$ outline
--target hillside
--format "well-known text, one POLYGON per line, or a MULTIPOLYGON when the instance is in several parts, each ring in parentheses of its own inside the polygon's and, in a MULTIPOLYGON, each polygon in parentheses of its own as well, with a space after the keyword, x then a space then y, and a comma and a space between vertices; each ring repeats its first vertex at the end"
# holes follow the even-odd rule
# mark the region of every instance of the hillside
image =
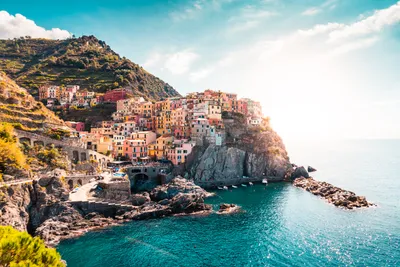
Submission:
POLYGON ((30 39, 0 40, 0 69, 5 72, 21 86, 27 88, 33 96, 37 96, 39 87, 46 84, 61 85, 80 85, 82 89, 86 89, 100 93, 105 92, 110 89, 121 87, 130 87, 134 94, 142 96, 150 100, 158 100, 162 98, 180 95, 171 86, 149 73, 141 67, 116 53, 104 42, 93 36, 83 36, 83 37, 64 40, 30 39))
POLYGON ((41 102, 37 102, 26 90, 18 86, 14 81, 7 77, 4 73, 0 71, 0 122, 6 122, 24 130, 44 132, 51 128, 59 128, 65 126, 64 122, 58 118, 55 114, 46 108, 41 102))

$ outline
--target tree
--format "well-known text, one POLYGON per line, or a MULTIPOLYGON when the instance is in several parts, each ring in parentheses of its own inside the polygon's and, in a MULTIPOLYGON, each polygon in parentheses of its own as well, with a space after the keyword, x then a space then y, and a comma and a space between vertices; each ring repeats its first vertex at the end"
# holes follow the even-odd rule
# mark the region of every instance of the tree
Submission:
POLYGON ((65 266, 61 259, 60 254, 55 249, 46 247, 43 241, 38 237, 32 237, 26 232, 21 232, 14 229, 10 226, 0 226, 0 266, 26 266, 37 267, 41 266, 54 267, 61 267, 65 266))

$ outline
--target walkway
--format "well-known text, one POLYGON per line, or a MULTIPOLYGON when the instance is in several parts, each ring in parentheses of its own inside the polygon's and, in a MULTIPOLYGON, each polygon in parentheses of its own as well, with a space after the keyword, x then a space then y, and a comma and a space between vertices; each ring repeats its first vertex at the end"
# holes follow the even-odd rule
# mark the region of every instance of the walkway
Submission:
POLYGON ((0 182, 0 187, 7 186, 22 184, 30 183, 34 181, 34 179, 24 179, 20 180, 15 180, 7 182, 0 182))
MULTIPOLYGON (((69 196, 69 200, 74 202, 77 201, 88 201, 88 195, 91 188, 99 182, 97 179, 96 181, 90 182, 78 188, 77 191, 73 193, 71 192, 69 196)), ((112 176, 111 171, 110 173, 106 172, 99 174, 104 177, 104 180, 100 180, 103 182, 107 182, 111 180, 112 176)))

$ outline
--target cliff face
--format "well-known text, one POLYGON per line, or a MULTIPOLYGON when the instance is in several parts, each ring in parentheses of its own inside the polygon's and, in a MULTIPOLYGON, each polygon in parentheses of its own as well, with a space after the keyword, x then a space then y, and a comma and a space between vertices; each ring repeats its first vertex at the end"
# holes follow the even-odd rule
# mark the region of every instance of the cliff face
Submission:
POLYGON ((31 199, 32 185, 28 184, 22 184, 20 185, 15 185, 8 187, 4 187, 0 188, 0 225, 10 225, 14 228, 21 231, 28 231, 29 215, 29 208, 31 205, 31 199))
POLYGON ((237 117, 224 120, 226 135, 226 145, 222 146, 209 145, 199 149, 196 149, 186 166, 187 175, 203 186, 208 187, 223 184, 229 185, 243 182, 243 176, 248 177, 254 180, 261 180, 265 178, 271 181, 282 181, 287 173, 291 171, 291 165, 284 145, 280 137, 270 127, 258 128, 250 128, 243 122, 243 118, 237 117))
POLYGON ((68 199, 68 192, 60 178, 61 174, 55 174, 48 178, 41 179, 40 182, 33 181, 32 183, 18 184, 8 186, 0 187, 0 225, 10 225, 19 230, 28 231, 33 233, 36 228, 47 219, 60 213, 66 208, 66 204, 61 201, 68 199))

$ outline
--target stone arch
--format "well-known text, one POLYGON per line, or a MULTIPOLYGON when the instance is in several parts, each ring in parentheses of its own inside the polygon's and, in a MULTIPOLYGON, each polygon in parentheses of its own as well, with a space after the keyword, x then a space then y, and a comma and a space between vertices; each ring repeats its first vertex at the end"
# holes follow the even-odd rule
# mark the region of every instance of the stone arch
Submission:
POLYGON ((44 142, 40 140, 37 140, 33 142, 34 146, 40 146, 44 147, 45 146, 44 142))
POLYGON ((73 188, 73 180, 68 180, 68 185, 70 190, 74 189, 73 188))
POLYGON ((134 179, 134 181, 133 185, 136 187, 140 187, 149 181, 150 181, 150 177, 146 174, 142 173, 139 173, 135 175, 133 179, 134 179))
POLYGON ((22 137, 18 139, 20 140, 18 141, 22 144, 23 143, 27 143, 25 144, 31 145, 31 139, 27 137, 22 137))
POLYGON ((83 183, 81 179, 78 179, 78 182, 77 182, 80 187, 81 185, 82 187, 83 183))
POLYGON ((79 161, 79 152, 75 150, 73 152, 73 160, 75 163, 79 161))
POLYGON ((87 156, 86 152, 81 152, 81 162, 83 162, 87 161, 87 156))

